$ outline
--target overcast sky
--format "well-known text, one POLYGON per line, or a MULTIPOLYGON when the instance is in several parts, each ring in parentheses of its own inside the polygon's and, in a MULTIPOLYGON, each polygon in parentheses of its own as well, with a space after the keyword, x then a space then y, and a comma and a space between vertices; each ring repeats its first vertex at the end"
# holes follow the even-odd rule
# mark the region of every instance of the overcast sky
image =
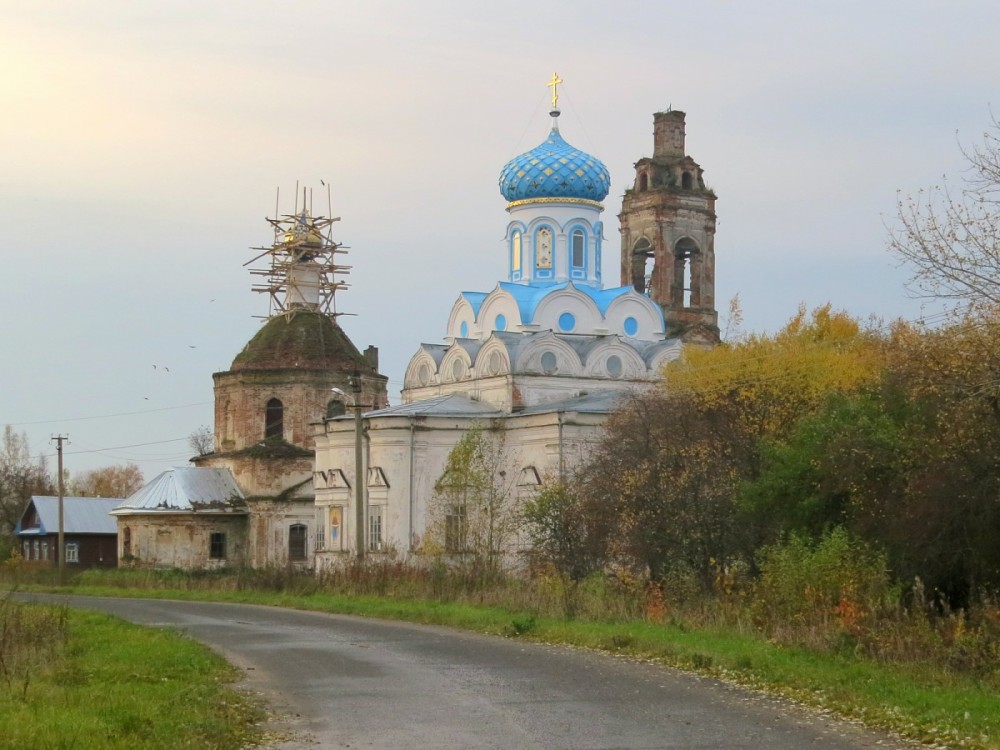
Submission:
POLYGON ((378 345, 393 404, 398 402, 405 365, 421 341, 440 342, 451 305, 462 290, 490 290, 506 271, 501 239, 508 219, 496 182, 505 161, 541 142, 548 130, 548 77, 559 71, 563 137, 605 161, 613 180, 606 206, 605 285, 618 286, 618 212, 636 160, 652 153, 652 113, 670 107, 687 112, 687 148, 718 195, 717 298, 720 311, 739 293, 746 329, 774 331, 803 303, 812 307, 828 302, 859 316, 918 318, 923 310, 903 289, 906 276, 884 249, 897 195, 961 176, 960 145, 980 142, 1000 80, 1000 3, 990 1, 680 2, 390 0, 273 2, 0 0, 0 218, 5 226, 0 285, 5 314, 0 350, 0 421, 28 434, 34 453, 54 454, 49 435, 69 434, 65 466, 73 472, 131 460, 148 478, 188 459, 188 433, 212 422, 212 372, 225 370, 267 314, 267 299, 251 291, 250 247, 268 243, 277 187, 290 202, 295 184, 332 184, 336 239, 350 247, 351 287, 337 296, 342 325, 359 348, 378 345))

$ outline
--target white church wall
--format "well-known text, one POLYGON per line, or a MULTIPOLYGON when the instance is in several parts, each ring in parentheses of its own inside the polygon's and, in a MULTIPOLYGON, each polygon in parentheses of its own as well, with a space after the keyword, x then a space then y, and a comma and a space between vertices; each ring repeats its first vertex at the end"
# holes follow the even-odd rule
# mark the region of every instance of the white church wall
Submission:
MULTIPOLYGON (((516 415, 493 421, 470 417, 431 417, 389 416, 366 420, 363 474, 369 477, 365 489, 367 507, 381 509, 383 548, 369 555, 394 555, 417 560, 427 548, 427 536, 435 511, 435 485, 446 467, 450 452, 468 430, 478 427, 498 427, 504 431, 505 480, 509 480, 513 499, 522 501, 538 489, 532 479, 522 482, 521 477, 538 477, 543 484, 558 477, 561 469, 567 473, 587 455, 599 433, 605 414, 552 413, 516 415), (371 484, 371 476, 384 477, 383 484, 371 484)), ((338 420, 328 423, 323 432, 316 435, 316 502, 318 517, 327 519, 332 508, 340 516, 339 546, 316 552, 317 571, 343 563, 355 548, 354 429, 352 420, 338 420)), ((522 542, 512 539, 512 548, 522 542)))

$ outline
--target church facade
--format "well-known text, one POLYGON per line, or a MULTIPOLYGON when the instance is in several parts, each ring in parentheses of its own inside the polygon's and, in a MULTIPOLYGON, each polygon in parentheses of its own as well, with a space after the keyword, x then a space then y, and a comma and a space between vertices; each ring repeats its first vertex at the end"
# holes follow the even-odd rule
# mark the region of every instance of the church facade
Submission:
MULTIPOLYGON (((602 213, 610 187, 610 173, 599 159, 568 144, 559 130, 557 96, 554 92, 550 132, 538 146, 506 163, 498 181, 508 216, 501 250, 507 260, 507 277, 490 290, 461 292, 453 305, 442 342, 421 344, 406 368, 401 406, 367 410, 359 421, 347 416, 319 421, 315 427, 316 568, 321 570, 357 553, 416 555, 432 547, 429 535, 440 527, 434 489, 446 466, 450 452, 470 430, 485 430, 502 437, 504 486, 519 502, 587 457, 608 416, 629 392, 658 382, 663 365, 680 355, 683 340, 711 343, 719 338, 714 307, 714 194, 704 186, 701 169, 683 153, 684 113, 657 113, 654 122, 654 157, 637 161, 635 183, 626 193, 621 216, 621 286, 604 287, 600 268, 606 241, 602 213), (361 472, 356 471, 356 444, 361 444, 361 472)), ((463 509, 452 509, 453 520, 465 518, 463 509)), ((437 549, 449 547, 447 540, 437 540, 437 549)))

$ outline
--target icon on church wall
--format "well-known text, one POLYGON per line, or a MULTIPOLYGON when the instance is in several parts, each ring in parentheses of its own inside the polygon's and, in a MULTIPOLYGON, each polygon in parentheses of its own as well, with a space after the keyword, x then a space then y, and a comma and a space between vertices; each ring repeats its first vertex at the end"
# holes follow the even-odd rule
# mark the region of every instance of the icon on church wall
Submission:
POLYGON ((536 241, 537 242, 536 265, 538 269, 550 269, 552 266, 552 233, 549 228, 545 227, 538 230, 536 241))
POLYGON ((342 510, 340 507, 330 508, 330 535, 331 545, 336 548, 340 546, 340 540, 342 521, 342 510))

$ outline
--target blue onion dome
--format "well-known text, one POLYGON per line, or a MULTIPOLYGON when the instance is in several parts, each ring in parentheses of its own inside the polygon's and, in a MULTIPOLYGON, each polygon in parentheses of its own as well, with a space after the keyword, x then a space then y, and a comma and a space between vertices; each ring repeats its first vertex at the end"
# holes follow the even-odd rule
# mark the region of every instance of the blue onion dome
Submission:
POLYGON ((548 198, 561 198, 580 199, 599 202, 608 195, 610 187, 610 175, 605 165, 597 158, 572 146, 563 139, 554 120, 553 126, 546 140, 536 147, 510 160, 501 171, 499 185, 502 195, 510 202, 548 198))

